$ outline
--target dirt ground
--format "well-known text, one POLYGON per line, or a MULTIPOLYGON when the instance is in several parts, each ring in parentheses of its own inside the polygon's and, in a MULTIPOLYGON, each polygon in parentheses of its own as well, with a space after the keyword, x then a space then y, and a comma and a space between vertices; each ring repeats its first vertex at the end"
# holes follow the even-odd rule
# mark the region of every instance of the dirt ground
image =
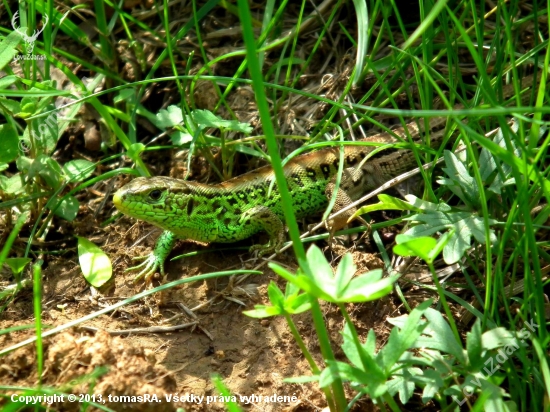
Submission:
MULTIPOLYGON (((45 340, 43 386, 62 388, 68 393, 102 395, 107 405, 116 410, 173 410, 180 405, 189 411, 225 411, 224 403, 205 398, 218 396, 211 379, 213 374, 219 374, 244 411, 318 411, 326 406, 323 395, 316 384, 293 384, 282 382, 286 378, 310 374, 309 369, 283 318, 253 319, 243 315, 243 310, 252 308, 254 304, 268 304, 266 287, 272 279, 284 290, 284 285, 271 270, 265 269, 263 275, 249 277, 241 285, 230 287, 228 278, 190 283, 127 306, 45 340), (169 396, 188 397, 187 402, 139 403, 109 401, 108 396, 138 396, 153 393, 163 401, 169 396), (193 322, 197 325, 176 332, 114 335, 108 334, 130 329, 187 324, 193 322), (274 395, 294 398, 288 402, 264 400, 274 395), (240 400, 240 396, 262 396, 248 405, 240 400), (182 306, 191 309, 211 300, 209 304, 195 311, 195 319, 182 306), (97 376, 93 376, 101 366, 109 368, 97 376), (83 327, 97 327, 97 333, 83 327)), ((133 226, 128 218, 118 223, 105 228, 99 236, 105 240, 104 248, 114 259, 115 279, 98 293, 94 293, 83 278, 73 256, 51 257, 44 272, 43 323, 49 326, 58 326, 91 313, 136 293, 144 285, 132 283, 134 275, 122 271, 131 262, 129 258, 145 250, 145 246, 132 247, 134 234, 142 233, 142 228, 133 226)), ((215 252, 167 263, 168 281, 181 277, 247 266, 248 252, 231 251, 215 252)), ((35 346, 31 344, 4 357, 0 371, 0 380, 6 385, 35 387, 38 383, 35 346)), ((396 298, 391 296, 380 301, 368 304, 350 305, 349 309, 362 336, 372 327, 383 342, 387 332, 385 318, 401 315, 396 298)), ((21 294, 2 316, 0 328, 4 329, 18 325, 33 325, 32 294, 31 290, 21 294)), ((318 362, 322 362, 311 318, 307 312, 294 318, 301 335, 318 362)), ((333 343, 341 343, 342 317, 335 307, 325 303, 322 307, 333 343)), ((380 266, 380 261, 365 252, 354 252, 354 259, 362 271, 380 266)), ((0 338, 0 347, 6 348, 33 335, 28 330, 5 335, 0 338)), ((180 242, 175 253, 209 249, 189 242, 180 242)), ((80 404, 67 402, 53 405, 61 410, 79 410, 80 404)), ((282 256, 278 262, 292 268, 297 267, 291 257, 282 256)), ((361 401, 355 410, 372 410, 369 402, 361 401)), ((144 242, 152 247, 156 232, 144 242)), ((336 355, 342 359, 340 347, 335 345, 336 355)))

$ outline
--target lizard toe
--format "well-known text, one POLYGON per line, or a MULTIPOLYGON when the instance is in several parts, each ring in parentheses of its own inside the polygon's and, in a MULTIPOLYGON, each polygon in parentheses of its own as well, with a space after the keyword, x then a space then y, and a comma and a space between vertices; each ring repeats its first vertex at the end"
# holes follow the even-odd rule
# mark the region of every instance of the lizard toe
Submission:
POLYGON ((151 253, 151 254, 144 256, 139 257, 145 261, 136 266, 131 267, 126 269, 125 272, 138 270, 142 269, 136 276, 134 279, 134 283, 138 281, 143 278, 147 283, 155 273, 160 269, 161 275, 165 276, 164 275, 164 266, 162 261, 160 261, 158 257, 151 253))

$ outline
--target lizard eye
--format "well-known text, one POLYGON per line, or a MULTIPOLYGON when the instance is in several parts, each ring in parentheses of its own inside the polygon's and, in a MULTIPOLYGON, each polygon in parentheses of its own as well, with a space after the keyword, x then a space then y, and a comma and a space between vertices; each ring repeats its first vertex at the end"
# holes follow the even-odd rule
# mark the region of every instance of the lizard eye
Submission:
POLYGON ((154 190, 153 190, 149 193, 149 197, 153 200, 156 201, 160 199, 162 192, 160 190, 156 189, 154 190))

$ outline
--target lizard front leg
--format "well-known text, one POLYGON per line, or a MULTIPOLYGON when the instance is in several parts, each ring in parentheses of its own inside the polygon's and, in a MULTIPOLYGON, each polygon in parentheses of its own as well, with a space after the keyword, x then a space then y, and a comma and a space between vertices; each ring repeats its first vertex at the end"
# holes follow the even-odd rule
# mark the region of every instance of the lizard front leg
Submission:
POLYGON ((264 245, 254 245, 248 250, 252 253, 255 251, 259 250, 259 257, 275 251, 281 248, 284 242, 284 225, 280 218, 272 210, 265 206, 256 206, 243 213, 239 223, 255 225, 268 233, 270 239, 268 243, 264 245))
MULTIPOLYGON (((334 191, 336 188, 336 176, 333 177, 326 187, 325 191, 325 195, 329 201, 335 196, 335 201, 333 209, 333 213, 340 211, 348 206, 361 194, 367 191, 370 179, 365 174, 364 169, 352 168, 348 168, 343 170, 341 179, 341 183, 335 195, 334 191)), ((342 213, 335 218, 328 221, 326 226, 329 231, 331 239, 336 231, 346 226, 348 221, 358 209, 354 207, 342 213)), ((367 226, 369 224, 361 218, 358 219, 367 226)))
POLYGON ((176 235, 172 232, 167 230, 162 232, 162 233, 157 240, 154 250, 148 255, 135 258, 136 259, 145 259, 142 263, 136 266, 128 268, 125 271, 137 270, 143 268, 139 274, 135 277, 134 282, 136 282, 145 276, 145 281, 148 281, 158 269, 163 277, 165 277, 164 266, 164 262, 171 251, 177 239, 176 235))

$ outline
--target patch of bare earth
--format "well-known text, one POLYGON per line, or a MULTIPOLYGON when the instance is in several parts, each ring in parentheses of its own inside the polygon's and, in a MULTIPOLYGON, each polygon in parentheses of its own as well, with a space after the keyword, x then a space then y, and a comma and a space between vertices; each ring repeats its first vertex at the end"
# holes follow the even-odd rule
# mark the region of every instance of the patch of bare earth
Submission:
MULTIPOLYGON (((227 278, 190 283, 124 307, 113 313, 96 318, 83 325, 100 329, 96 332, 81 328, 75 328, 45 340, 43 386, 59 388, 67 393, 100 395, 107 401, 114 396, 156 395, 161 402, 118 402, 106 402, 113 410, 172 410, 181 405, 188 411, 226 411, 223 402, 207 403, 207 398, 219 395, 211 380, 212 374, 219 374, 244 411, 318 411, 326 406, 324 396, 315 384, 293 384, 282 382, 286 378, 310 374, 309 369, 283 318, 253 319, 243 315, 242 311, 260 303, 268 305, 266 289, 271 279, 285 287, 269 269, 263 275, 250 277, 238 287, 227 278), (163 327, 196 322, 196 326, 169 333, 152 333, 111 336, 103 330, 113 332, 154 326, 163 327), (290 402, 271 401, 274 396, 296 397, 290 402), (202 305, 191 317, 184 308, 192 308, 202 305), (239 396, 258 396, 248 404, 239 396)), ((133 274, 122 274, 122 269, 131 260, 124 258, 116 268, 117 275, 113 283, 99 294, 94 294, 82 278, 73 261, 55 257, 44 272, 44 301, 43 323, 57 327, 134 294, 141 285, 133 285, 133 274)), ((168 281, 186 276, 245 266, 242 261, 249 255, 232 251, 206 254, 167 264, 168 281)), ((0 371, 0 380, 7 385, 38 387, 35 346, 29 345, 4 357, 0 371)), ((385 317, 400 314, 392 299, 388 298, 375 303, 348 306, 362 336, 373 326, 379 336, 386 336, 385 317)), ((31 291, 21 295, 0 320, 0 328, 24 324, 33 325, 31 291)), ((299 331, 316 360, 322 366, 322 359, 309 313, 294 317, 299 331)), ((332 341, 341 343, 342 317, 335 306, 322 304, 332 341)), ((139 254, 135 248, 125 249, 134 240, 122 230, 104 235, 111 245, 131 256, 139 254)), ((0 338, 0 347, 6 348, 32 335, 27 331, 8 334, 0 338)), ((360 268, 380 264, 366 253, 355 252, 354 259, 360 268)), ((184 252, 201 248, 183 241, 175 251, 184 252)), ((67 402, 56 406, 60 410, 78 410, 79 405, 67 402)), ((355 410, 371 410, 372 404, 362 401, 355 410)), ((292 260, 281 256, 280 263, 296 268, 292 260)), ((335 346, 337 357, 343 360, 343 352, 335 346)))

